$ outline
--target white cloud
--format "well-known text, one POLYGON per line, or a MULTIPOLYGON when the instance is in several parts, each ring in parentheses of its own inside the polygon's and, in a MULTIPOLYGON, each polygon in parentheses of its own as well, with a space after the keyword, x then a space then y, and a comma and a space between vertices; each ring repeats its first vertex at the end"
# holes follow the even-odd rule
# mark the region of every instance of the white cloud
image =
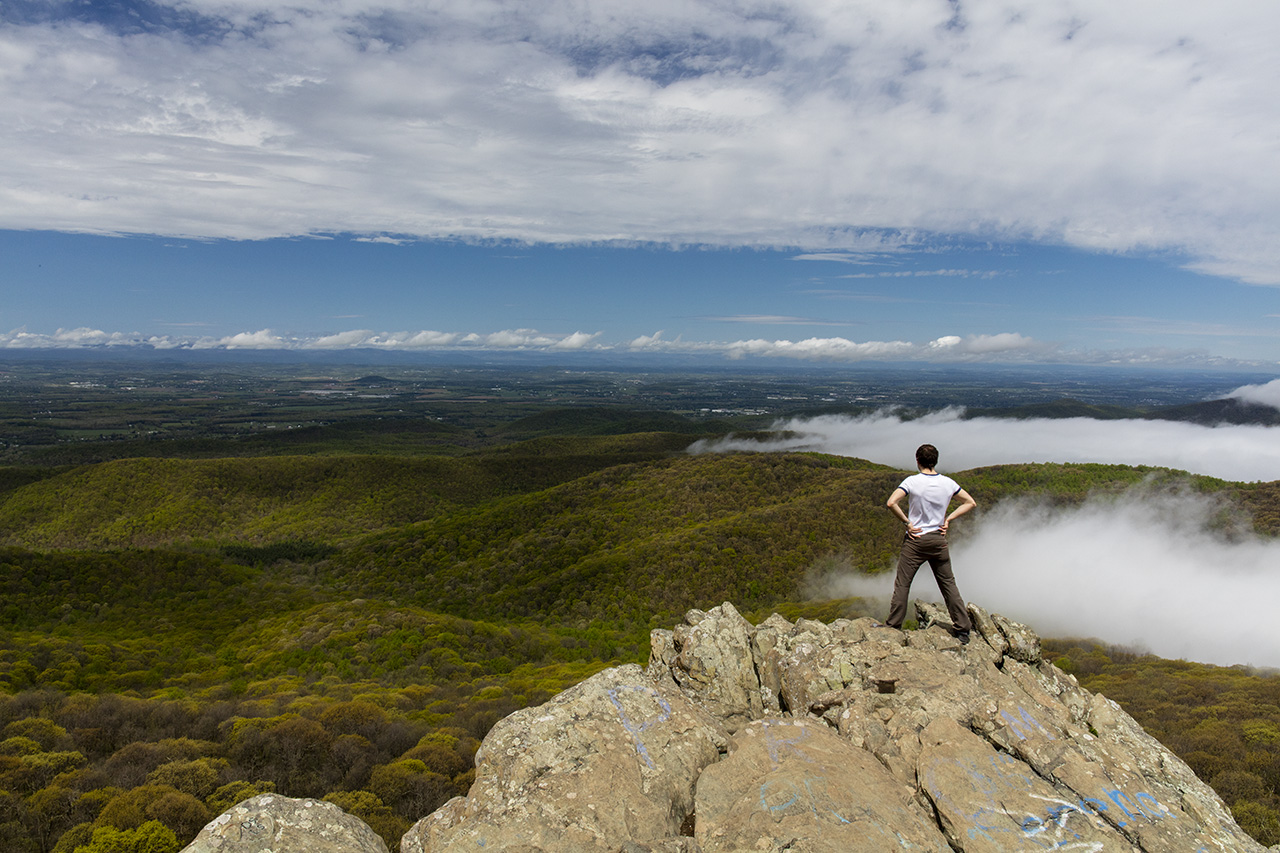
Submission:
POLYGON ((644 348, 674 352, 721 352, 733 360, 747 357, 792 359, 825 362, 853 362, 875 360, 901 360, 966 361, 984 360, 994 357, 998 360, 1016 360, 1050 353, 1050 348, 1031 338, 1014 333, 995 335, 945 336, 924 345, 903 341, 853 341, 844 337, 812 338, 796 341, 786 340, 749 339, 726 342, 676 342, 642 338, 632 342, 632 349, 644 348))
POLYGON ((220 338, 203 338, 192 343, 192 347, 196 349, 211 349, 215 348, 273 350, 290 348, 285 339, 273 333, 267 328, 256 332, 244 332, 220 338))
POLYGON ((1227 397, 1242 400, 1253 403, 1258 403, 1280 409, 1280 378, 1264 384, 1241 386, 1225 396, 1227 397))
POLYGON ((377 338, 374 332, 367 330, 354 330, 335 334, 321 336, 307 343, 308 347, 327 350, 343 349, 369 346, 377 338))
POLYGON ((1017 333, 1000 333, 993 335, 977 335, 971 336, 961 342, 959 346, 974 354, 1004 353, 1035 348, 1039 346, 1034 340, 1017 333))
POLYGON ((659 330, 650 336, 639 336, 631 341, 628 345, 629 348, 635 350, 643 350, 649 348, 657 348, 667 343, 662 338, 663 331, 659 330))
MULTIPOLYGON (((1090 637, 1145 649, 1166 658, 1181 658, 1225 665, 1280 666, 1280 620, 1239 617, 1250 602, 1276 601, 1280 594, 1280 542, 1237 531, 1229 539, 1213 528, 1219 505, 1203 495, 1136 489, 1119 496, 1091 498, 1079 508, 1055 509, 1016 499, 985 508, 976 520, 960 520, 952 549, 953 563, 961 593, 969 601, 1028 624, 1044 636, 1090 637)), ((828 579, 826 593, 887 599, 892 589, 892 573, 874 576, 849 575, 828 579)), ((939 601, 936 585, 926 565, 913 582, 913 597, 939 601)))
POLYGON ((295 343, 298 348, 325 350, 335 350, 364 348, 398 350, 408 350, 447 347, 457 342, 460 337, 457 333, 451 333, 425 330, 417 332, 376 333, 370 330, 351 330, 343 332, 306 339, 298 339, 295 343))
POLYGON ((52 334, 30 332, 24 328, 0 334, 0 348, 62 348, 133 347, 163 349, 219 349, 340 350, 365 348, 386 350, 471 349, 546 351, 608 351, 617 349, 697 358, 750 359, 779 359, 825 363, 848 363, 883 360, 919 361, 939 363, 1012 363, 1063 362, 1120 365, 1182 364, 1225 367, 1239 366, 1238 362, 1181 351, 1166 350, 1104 351, 1066 351, 1017 333, 940 337, 923 345, 904 341, 855 341, 841 337, 800 339, 744 339, 728 341, 691 341, 679 336, 667 340, 661 331, 624 342, 602 341, 603 332, 550 334, 531 329, 509 329, 483 333, 429 330, 386 332, 358 329, 315 336, 281 336, 267 329, 218 337, 153 336, 85 328, 61 329, 52 334))
POLYGON ((855 342, 841 337, 831 338, 811 338, 795 342, 784 340, 769 342, 743 342, 747 344, 764 344, 759 347, 753 347, 754 354, 816 360, 854 361, 868 359, 880 359, 910 356, 917 348, 912 344, 901 341, 879 341, 855 342))
MULTIPOLYGON (((1263 618, 1240 621, 1241 607, 1252 601, 1274 601, 1280 594, 1280 542, 1235 529, 1223 535, 1219 505, 1201 493, 1159 491, 1147 485, 1118 496, 1095 496, 1076 509, 1052 508, 1017 499, 992 505, 978 492, 981 513, 958 522, 953 554, 959 587, 966 599, 1029 624, 1045 636, 1082 636, 1147 648, 1157 654, 1223 664, 1280 665, 1280 622, 1263 618)), ((1248 426, 1207 427, 1179 422, 1141 421, 962 419, 960 410, 949 410, 906 422, 888 411, 859 418, 827 417, 781 421, 774 428, 786 436, 766 443, 732 440, 699 442, 694 451, 813 450, 861 458, 914 471, 914 448, 927 441, 940 447, 942 471, 1024 462, 1090 462, 1167 467, 1239 481, 1280 480, 1280 428, 1248 426)), ((877 576, 847 575, 828 579, 827 595, 855 595, 882 599, 884 608, 892 588, 892 573, 877 576)), ((913 584, 913 596, 937 601, 936 586, 926 566, 913 584)), ((1244 523, 1244 511, 1232 508, 1226 517, 1244 523)))
POLYGON ((404 347, 412 349, 423 348, 446 347, 456 343, 460 336, 456 333, 429 331, 421 331, 413 334, 406 333, 402 340, 404 347))
POLYGON ((72 329, 59 329, 51 334, 32 333, 24 329, 17 329, 5 334, 0 334, 0 348, 25 349, 82 348, 91 347, 122 347, 146 345, 164 346, 165 338, 148 338, 136 333, 107 332, 86 327, 79 327, 72 329))
MULTIPOLYGON (((486 333, 430 330, 386 332, 358 329, 320 335, 279 335, 267 329, 224 336, 183 336, 112 332, 86 328, 40 333, 21 328, 0 334, 0 348, 22 349, 55 348, 131 347, 161 349, 213 349, 238 348, 296 350, 380 349, 385 350, 447 350, 608 351, 622 349, 635 353, 650 353, 701 359, 754 359, 841 363, 872 361, 915 361, 939 363, 1068 363, 1106 365, 1180 365, 1229 369, 1247 364, 1192 351, 1168 350, 1095 351, 1065 350, 1017 333, 989 335, 947 335, 923 344, 901 341, 855 341, 841 337, 800 339, 687 340, 682 336, 666 339, 661 331, 622 342, 603 341, 603 333, 550 334, 531 329, 509 329, 486 333)), ((1251 368, 1269 366, 1247 363, 1251 368)))
POLYGON ((731 439, 698 443, 695 448, 701 451, 757 450, 812 450, 865 459, 884 464, 913 469, 913 450, 922 443, 934 443, 941 452, 940 470, 957 471, 980 466, 1026 462, 1137 464, 1171 468, 1238 481, 1270 481, 1280 479, 1280 429, 1260 426, 1227 425, 1212 427, 1172 421, 1065 419, 963 419, 961 410, 952 409, 905 421, 889 411, 859 417, 831 416, 781 421, 774 428, 785 435, 764 443, 731 439))
POLYGON ((1269 101, 1280 60, 1270 41, 1280 22, 1275 4, 1081 0, 953 5, 940 2, 663 2, 446 0, 432 4, 343 2, 295 5, 201 0, 174 8, 219 19, 199 38, 164 32, 117 34, 96 25, 67 21, 0 28, 0 227, 243 238, 345 232, 397 239, 452 236, 547 241, 617 240, 804 247, 803 257, 857 261, 857 253, 924 245, 928 233, 1061 243, 1097 250, 1170 250, 1204 272, 1280 284, 1280 115, 1269 101))
POLYGON ((598 332, 589 334, 578 331, 551 345, 551 348, 557 350, 581 350, 587 348, 591 343, 599 338, 602 333, 598 332))
POLYGON ((488 334, 480 337, 479 341, 483 346, 499 349, 510 349, 541 348, 550 347, 558 343, 557 339, 541 334, 535 330, 527 329, 517 329, 515 330, 504 330, 488 334))
POLYGON ((0 348, 50 349, 61 348, 129 347, 164 349, 204 349, 341 350, 364 348, 389 350, 468 349, 551 351, 579 351, 589 349, 611 349, 610 345, 598 343, 601 333, 576 332, 561 336, 548 335, 531 329, 502 330, 489 333, 465 333, 424 330, 416 332, 377 332, 365 329, 352 330, 313 337, 285 337, 267 329, 218 337, 207 336, 187 338, 110 333, 94 329, 57 330, 54 334, 40 334, 21 329, 0 335, 0 348))

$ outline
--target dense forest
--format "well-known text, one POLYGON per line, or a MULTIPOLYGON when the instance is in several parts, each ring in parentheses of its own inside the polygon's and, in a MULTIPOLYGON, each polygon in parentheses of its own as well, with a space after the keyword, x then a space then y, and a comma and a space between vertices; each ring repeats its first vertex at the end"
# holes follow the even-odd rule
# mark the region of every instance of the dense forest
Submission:
MULTIPOLYGON (((329 799, 365 820, 393 846, 409 825, 470 785, 473 753, 493 722, 615 663, 646 660, 650 628, 672 626, 685 611, 731 600, 756 621, 775 611, 827 619, 864 613, 864 601, 807 601, 815 573, 834 561, 869 573, 888 570, 901 530, 881 507, 903 472, 861 460, 806 453, 687 454, 691 441, 728 430, 724 422, 611 406, 522 409, 512 418, 441 423, 382 415, 306 425, 287 432, 189 429, 191 418, 162 442, 128 432, 69 443, 52 437, 21 446, 0 469, 0 850, 44 852, 177 851, 211 818, 258 791, 329 799)), ((1055 640, 1046 648, 1086 686, 1116 699, 1221 793, 1246 829, 1266 844, 1280 842, 1280 677, 1246 670, 1167 661, 1084 640, 1055 640)), ((1131 488, 1188 488, 1217 494, 1267 536, 1280 534, 1280 484, 1238 484, 1139 466, 1005 465, 962 472, 966 486, 990 504, 1027 494, 1064 505, 1131 488)))

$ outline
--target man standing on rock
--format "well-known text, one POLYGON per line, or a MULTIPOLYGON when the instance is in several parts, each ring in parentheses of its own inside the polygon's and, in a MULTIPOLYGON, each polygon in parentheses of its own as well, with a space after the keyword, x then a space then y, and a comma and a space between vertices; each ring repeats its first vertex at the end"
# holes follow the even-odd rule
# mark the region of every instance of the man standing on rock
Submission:
POLYGON ((973 509, 977 502, 951 478, 937 473, 938 451, 933 445, 923 444, 916 450, 916 459, 919 473, 908 477, 896 488, 885 504, 907 527, 900 554, 887 624, 900 630, 906 616, 911 583, 920 566, 928 562, 939 587, 953 625, 955 636, 963 643, 968 643, 972 624, 952 573, 947 537, 949 522, 973 509), (900 505, 904 496, 909 498, 908 512, 904 512, 900 505), (948 509, 953 499, 959 499, 959 506, 948 514, 948 509))

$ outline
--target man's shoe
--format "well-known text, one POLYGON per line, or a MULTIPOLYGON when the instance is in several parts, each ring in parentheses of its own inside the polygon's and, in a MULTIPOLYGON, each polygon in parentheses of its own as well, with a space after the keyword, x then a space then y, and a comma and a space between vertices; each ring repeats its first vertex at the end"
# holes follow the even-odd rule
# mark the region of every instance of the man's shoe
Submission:
POLYGON ((955 634, 956 637, 962 645, 967 645, 970 641, 970 631, 960 631, 955 634))

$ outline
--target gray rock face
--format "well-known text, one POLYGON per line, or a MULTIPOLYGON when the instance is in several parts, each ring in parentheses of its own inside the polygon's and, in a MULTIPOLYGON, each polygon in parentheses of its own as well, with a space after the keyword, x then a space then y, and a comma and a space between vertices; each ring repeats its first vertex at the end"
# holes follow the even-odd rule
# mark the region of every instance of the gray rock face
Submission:
POLYGON ((478 778, 470 793, 420 821, 401 841, 401 853, 491 849, 575 853, 582 851, 717 853, 732 851, 926 851, 972 853, 1049 849, 1127 853, 1255 853, 1264 849, 1239 829, 1214 791, 1121 710, 1042 659, 1039 638, 1028 627, 971 605, 975 630, 967 646, 951 636, 945 610, 917 603, 920 630, 902 633, 869 619, 790 623, 776 615, 753 628, 728 603, 707 612, 693 611, 672 631, 654 631, 649 668, 624 667, 602 673, 541 707, 519 712, 493 729, 477 757, 478 778))
POLYGON ((698 782, 696 840, 704 853, 725 853, 779 847, 823 853, 883 853, 894 849, 951 852, 932 816, 913 799, 911 788, 896 782, 868 751, 858 748, 821 721, 801 717, 760 720, 752 723, 734 736, 727 758, 705 770, 698 782))
MULTIPOLYGON (((510 853, 727 853, 745 851, 989 853, 1058 850, 1091 853, 1259 853, 1264 849, 1239 829, 1216 793, 1110 700, 1091 692, 1041 658, 1039 638, 1028 627, 970 605, 975 630, 967 646, 951 636, 945 610, 918 602, 919 631, 901 632, 868 619, 791 623, 776 614, 754 628, 730 605, 689 613, 683 625, 653 632, 649 668, 632 665, 606 670, 543 704, 511 715, 492 728, 476 757, 477 775, 471 790, 418 822, 400 841, 400 853, 504 850, 510 853)), ((364 824, 326 803, 263 794, 232 809, 204 829, 186 853, 377 853, 386 847, 364 824)))
POLYGON ((646 843, 680 837, 681 828, 694 810, 694 786, 703 769, 718 760, 728 738, 719 720, 689 700, 671 680, 654 682, 636 665, 604 671, 536 708, 522 709, 499 722, 486 737, 476 757, 477 778, 467 798, 457 798, 415 825, 400 842, 402 852, 508 850, 616 851, 627 841, 646 843))
POLYGON ((272 794, 262 794, 235 806, 208 824, 182 853, 346 853, 387 853, 387 847, 381 838, 363 822, 330 803, 312 799, 295 799, 272 794))

